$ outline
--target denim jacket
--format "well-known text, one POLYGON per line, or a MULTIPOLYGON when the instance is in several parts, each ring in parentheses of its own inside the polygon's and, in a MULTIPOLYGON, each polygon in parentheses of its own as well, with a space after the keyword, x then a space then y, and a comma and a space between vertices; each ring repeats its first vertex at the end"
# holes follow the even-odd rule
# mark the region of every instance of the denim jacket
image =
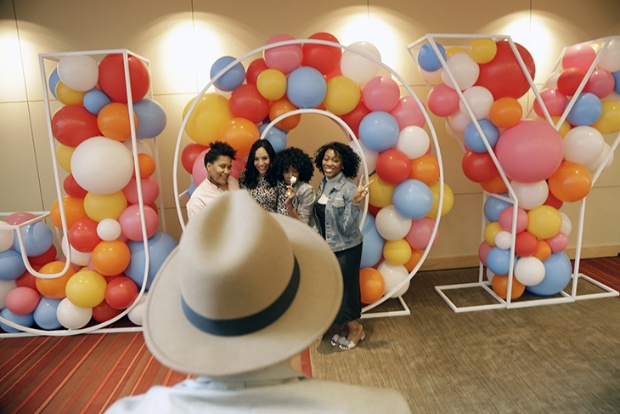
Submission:
MULTIPOLYGON (((352 181, 342 174, 337 180, 332 190, 327 194, 328 198, 325 210, 325 234, 323 235, 331 249, 335 252, 344 250, 356 246, 362 242, 363 237, 359 227, 360 205, 352 203, 353 195, 357 187, 352 181)), ((324 177, 319 186, 316 196, 317 203, 322 194, 327 180, 324 177)))

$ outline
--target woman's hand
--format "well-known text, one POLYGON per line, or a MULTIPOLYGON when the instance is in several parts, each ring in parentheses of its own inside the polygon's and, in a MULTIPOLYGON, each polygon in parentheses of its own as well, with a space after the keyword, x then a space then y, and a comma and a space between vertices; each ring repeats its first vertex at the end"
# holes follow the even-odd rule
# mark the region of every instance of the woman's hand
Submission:
POLYGON ((286 195, 285 201, 287 205, 292 207, 292 201, 295 197, 295 191, 292 185, 288 185, 286 188, 286 190, 285 197, 286 195))
POLYGON ((369 193, 368 186, 375 180, 371 180, 371 181, 363 185, 363 176, 360 176, 359 180, 358 181, 358 185, 353 195, 352 202, 355 204, 360 204, 363 200, 368 194, 369 193))

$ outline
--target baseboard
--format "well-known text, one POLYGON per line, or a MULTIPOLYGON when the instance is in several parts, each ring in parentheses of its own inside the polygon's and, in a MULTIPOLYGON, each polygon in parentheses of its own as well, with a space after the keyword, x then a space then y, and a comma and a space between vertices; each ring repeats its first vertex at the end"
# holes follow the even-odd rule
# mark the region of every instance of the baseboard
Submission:
MULTIPOLYGON (((452 269, 479 266, 480 263, 477 255, 469 255, 467 256, 435 257, 426 259, 420 270, 435 270, 452 269)), ((581 259, 616 256, 620 254, 620 245, 607 245, 603 246, 594 246, 582 247, 581 252, 581 259)), ((565 250, 570 259, 575 259, 576 247, 570 247, 565 250)))

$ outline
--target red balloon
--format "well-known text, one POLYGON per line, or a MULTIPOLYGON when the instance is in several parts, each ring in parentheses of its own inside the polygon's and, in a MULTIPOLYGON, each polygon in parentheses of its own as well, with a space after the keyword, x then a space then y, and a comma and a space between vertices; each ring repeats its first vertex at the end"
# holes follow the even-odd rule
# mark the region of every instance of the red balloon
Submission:
POLYGON ((44 253, 38 256, 32 256, 28 257, 30 263, 32 267, 38 266, 42 266, 47 264, 52 261, 56 260, 57 254, 57 249, 53 243, 48 250, 44 253))
POLYGON ((229 102, 230 110, 234 117, 240 117, 245 118, 255 123, 261 122, 269 115, 269 101, 262 96, 255 85, 251 84, 247 84, 238 86, 232 93, 229 102))
POLYGON ((62 144, 71 147, 76 147, 82 142, 89 138, 101 135, 97 123, 97 116, 90 113, 84 106, 71 105, 65 106, 58 110, 52 117, 52 132, 55 138, 62 144))
MULTIPOLYGON (((36 291, 38 291, 36 285, 36 277, 27 270, 22 274, 22 275, 15 280, 16 286, 19 287, 26 287, 34 289, 36 291)), ((31 262, 31 265, 36 272, 43 266, 39 265, 33 265, 31 262)))
POLYGON ((544 203, 544 205, 548 205, 558 210, 562 207, 563 203, 563 201, 556 198, 550 191, 547 198, 547 199, 544 203))
POLYGON ((492 159, 490 154, 488 152, 482 153, 474 152, 470 150, 467 150, 464 155, 462 161, 462 168, 464 173, 467 178, 474 182, 481 183, 487 182, 493 179, 499 175, 499 172, 492 159))
POLYGON ((192 174, 194 164, 197 157, 201 152, 205 151, 208 147, 195 143, 189 143, 182 151, 181 160, 183 167, 188 173, 192 174))
POLYGON ((133 303, 137 297, 139 292, 136 283, 131 278, 124 276, 116 276, 118 277, 108 278, 108 283, 105 292, 105 300, 113 309, 125 309, 133 303))
POLYGON ((522 231, 516 235, 515 244, 515 253, 520 257, 525 257, 532 256, 535 252, 538 246, 538 241, 536 237, 531 233, 527 231, 522 231))
POLYGON ((567 96, 573 96, 584 78, 586 73, 581 69, 574 67, 563 69, 557 79, 557 89, 563 94, 567 96))
POLYGON ((87 195, 87 191, 80 186, 77 182, 72 174, 70 174, 63 180, 63 187, 65 191, 69 196, 79 198, 83 198, 87 195))
MULTIPOLYGON (((109 54, 103 58, 99 64, 99 85, 102 91, 106 93, 115 102, 127 103, 128 99, 123 58, 123 54, 109 54)), ((128 64, 132 102, 136 102, 145 97, 150 87, 150 77, 149 70, 145 63, 140 59, 134 56, 128 55, 128 64)))
MULTIPOLYGON (((529 90, 530 86, 525 75, 522 71, 518 61, 507 41, 496 42, 497 50, 495 57, 489 62, 484 64, 480 64, 480 72, 476 85, 482 86, 486 88, 492 93, 494 100, 504 97, 511 97, 517 99, 521 97, 529 90)), ((519 44, 514 43, 532 79, 535 77, 535 64, 531 55, 528 50, 519 44)))
POLYGON ((390 149, 381 153, 378 157, 376 163, 376 171, 379 177, 384 181, 391 184, 398 184, 408 178, 410 170, 410 159, 405 154, 398 150, 394 149, 390 149))
POLYGON ((365 116, 371 112, 363 103, 361 99, 357 106, 350 112, 346 114, 340 116, 343 121, 350 127, 356 136, 360 135, 358 132, 360 123, 365 116))
POLYGON ((111 319, 119 315, 123 310, 113 308, 104 300, 98 305, 92 308, 92 316, 94 320, 98 323, 102 323, 111 319))
POLYGON ((90 218, 83 218, 74 222, 70 227, 68 234, 68 240, 72 247, 81 252, 92 252, 95 247, 102 241, 97 234, 97 229, 98 223, 90 218))
POLYGON ((249 84, 256 85, 257 78, 263 71, 267 69, 267 66, 263 58, 257 58, 250 63, 246 71, 246 83, 249 84))
MULTIPOLYGON (((318 70, 324 75, 326 75, 334 70, 338 67, 342 53, 342 49, 338 47, 326 45, 307 43, 302 46, 303 57, 302 62, 302 66, 309 66, 318 70)), ((335 43, 339 43, 336 37, 329 33, 320 32, 309 36, 309 39, 322 40, 335 43)))

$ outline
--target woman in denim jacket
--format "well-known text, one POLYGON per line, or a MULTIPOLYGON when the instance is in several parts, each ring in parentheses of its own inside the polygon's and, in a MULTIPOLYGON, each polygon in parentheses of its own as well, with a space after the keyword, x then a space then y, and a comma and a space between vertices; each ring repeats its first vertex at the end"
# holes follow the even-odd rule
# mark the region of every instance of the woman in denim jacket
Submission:
POLYGON ((340 310, 334 322, 337 329, 331 340, 331 344, 345 350, 353 349, 365 336, 364 329, 358 321, 361 315, 361 302, 359 278, 363 236, 359 227, 360 204, 368 194, 367 185, 363 185, 361 177, 357 185, 351 179, 357 176, 361 158, 348 146, 338 142, 331 142, 318 149, 314 161, 315 165, 324 176, 317 191, 314 211, 321 233, 337 257, 342 271, 344 286, 343 299, 340 310))

